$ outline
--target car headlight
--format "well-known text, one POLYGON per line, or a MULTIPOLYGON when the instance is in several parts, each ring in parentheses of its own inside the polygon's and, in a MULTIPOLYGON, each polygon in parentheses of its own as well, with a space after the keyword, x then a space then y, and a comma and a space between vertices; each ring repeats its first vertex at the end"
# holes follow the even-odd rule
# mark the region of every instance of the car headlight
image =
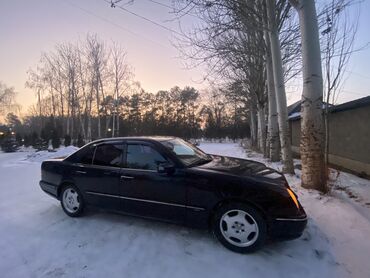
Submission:
POLYGON ((287 190, 290 196, 298 209, 299 209, 299 204, 297 199, 295 195, 291 189, 287 188, 287 190))

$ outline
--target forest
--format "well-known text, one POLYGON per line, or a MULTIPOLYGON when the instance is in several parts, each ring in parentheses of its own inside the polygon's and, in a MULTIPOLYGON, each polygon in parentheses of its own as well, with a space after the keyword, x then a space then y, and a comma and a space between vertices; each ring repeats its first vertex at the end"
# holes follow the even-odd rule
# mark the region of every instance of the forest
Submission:
POLYGON ((201 93, 193 87, 180 88, 176 86, 168 90, 162 90, 155 93, 146 92, 137 81, 133 80, 133 69, 126 61, 126 52, 116 44, 109 45, 99 39, 97 35, 87 35, 85 40, 74 44, 70 43, 57 45, 54 51, 43 55, 36 69, 31 69, 28 73, 29 78, 25 85, 33 89, 37 100, 36 104, 29 108, 27 115, 21 120, 13 113, 8 113, 4 121, 17 135, 18 140, 25 140, 27 145, 33 143, 38 136, 45 141, 58 138, 71 138, 72 142, 77 144, 77 140, 87 142, 102 137, 140 135, 169 135, 187 138, 242 138, 249 135, 248 115, 242 103, 234 101, 223 94, 223 90, 214 88, 209 91, 201 93))

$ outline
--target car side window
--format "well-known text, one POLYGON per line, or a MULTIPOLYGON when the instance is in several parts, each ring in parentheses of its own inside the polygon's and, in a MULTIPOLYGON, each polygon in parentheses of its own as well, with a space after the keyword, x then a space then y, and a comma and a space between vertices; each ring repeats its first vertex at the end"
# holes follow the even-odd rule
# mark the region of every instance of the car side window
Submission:
POLYGON ((157 166, 168 161, 156 150, 151 146, 143 144, 127 144, 127 151, 126 168, 136 169, 153 170, 157 170, 157 166))
POLYGON ((119 144, 104 144, 102 145, 98 145, 96 148, 95 154, 94 156, 93 165, 105 166, 116 167, 120 167, 122 166, 123 156, 123 145, 119 144))
POLYGON ((93 157, 94 155, 95 147, 90 146, 88 150, 87 149, 85 154, 83 154, 83 155, 80 159, 80 163, 85 164, 91 164, 92 162, 93 157))
POLYGON ((73 163, 78 163, 85 164, 89 165, 92 164, 92 160, 94 155, 95 147, 95 145, 89 145, 79 150, 71 156, 68 160, 69 161, 73 163))

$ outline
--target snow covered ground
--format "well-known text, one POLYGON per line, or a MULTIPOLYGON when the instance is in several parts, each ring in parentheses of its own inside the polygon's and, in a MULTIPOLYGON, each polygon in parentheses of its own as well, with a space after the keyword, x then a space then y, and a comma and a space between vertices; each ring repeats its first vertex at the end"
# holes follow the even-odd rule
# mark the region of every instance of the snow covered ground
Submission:
MULTIPOLYGON (((43 159, 63 156, 73 151, 73 146, 54 152, 41 152, 35 153, 31 150, 15 153, 0 153, 0 277, 175 277, 348 277, 370 277, 370 207, 370 182, 342 172, 334 182, 338 186, 329 197, 301 188, 299 184, 299 170, 296 176, 287 176, 288 181, 299 197, 309 216, 308 226, 302 237, 296 240, 276 243, 270 243, 257 253, 248 255, 239 255, 226 250, 207 232, 125 216, 94 211, 88 211, 84 217, 75 219, 65 215, 57 201, 48 196, 39 189, 40 163, 43 159)), ((267 162, 258 154, 244 151, 238 144, 228 143, 202 143, 200 147, 207 152, 252 159, 267 162)), ((266 163, 273 167, 281 170, 281 163, 266 163)))

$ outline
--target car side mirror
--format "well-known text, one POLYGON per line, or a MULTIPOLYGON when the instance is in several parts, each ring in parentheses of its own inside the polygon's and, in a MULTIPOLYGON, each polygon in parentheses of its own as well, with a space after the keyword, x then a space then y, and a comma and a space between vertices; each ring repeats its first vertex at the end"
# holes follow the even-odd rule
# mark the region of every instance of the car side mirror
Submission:
POLYGON ((160 163, 162 164, 158 164, 157 168, 157 172, 160 173, 170 174, 174 173, 175 169, 174 165, 173 165, 169 163, 160 163))

